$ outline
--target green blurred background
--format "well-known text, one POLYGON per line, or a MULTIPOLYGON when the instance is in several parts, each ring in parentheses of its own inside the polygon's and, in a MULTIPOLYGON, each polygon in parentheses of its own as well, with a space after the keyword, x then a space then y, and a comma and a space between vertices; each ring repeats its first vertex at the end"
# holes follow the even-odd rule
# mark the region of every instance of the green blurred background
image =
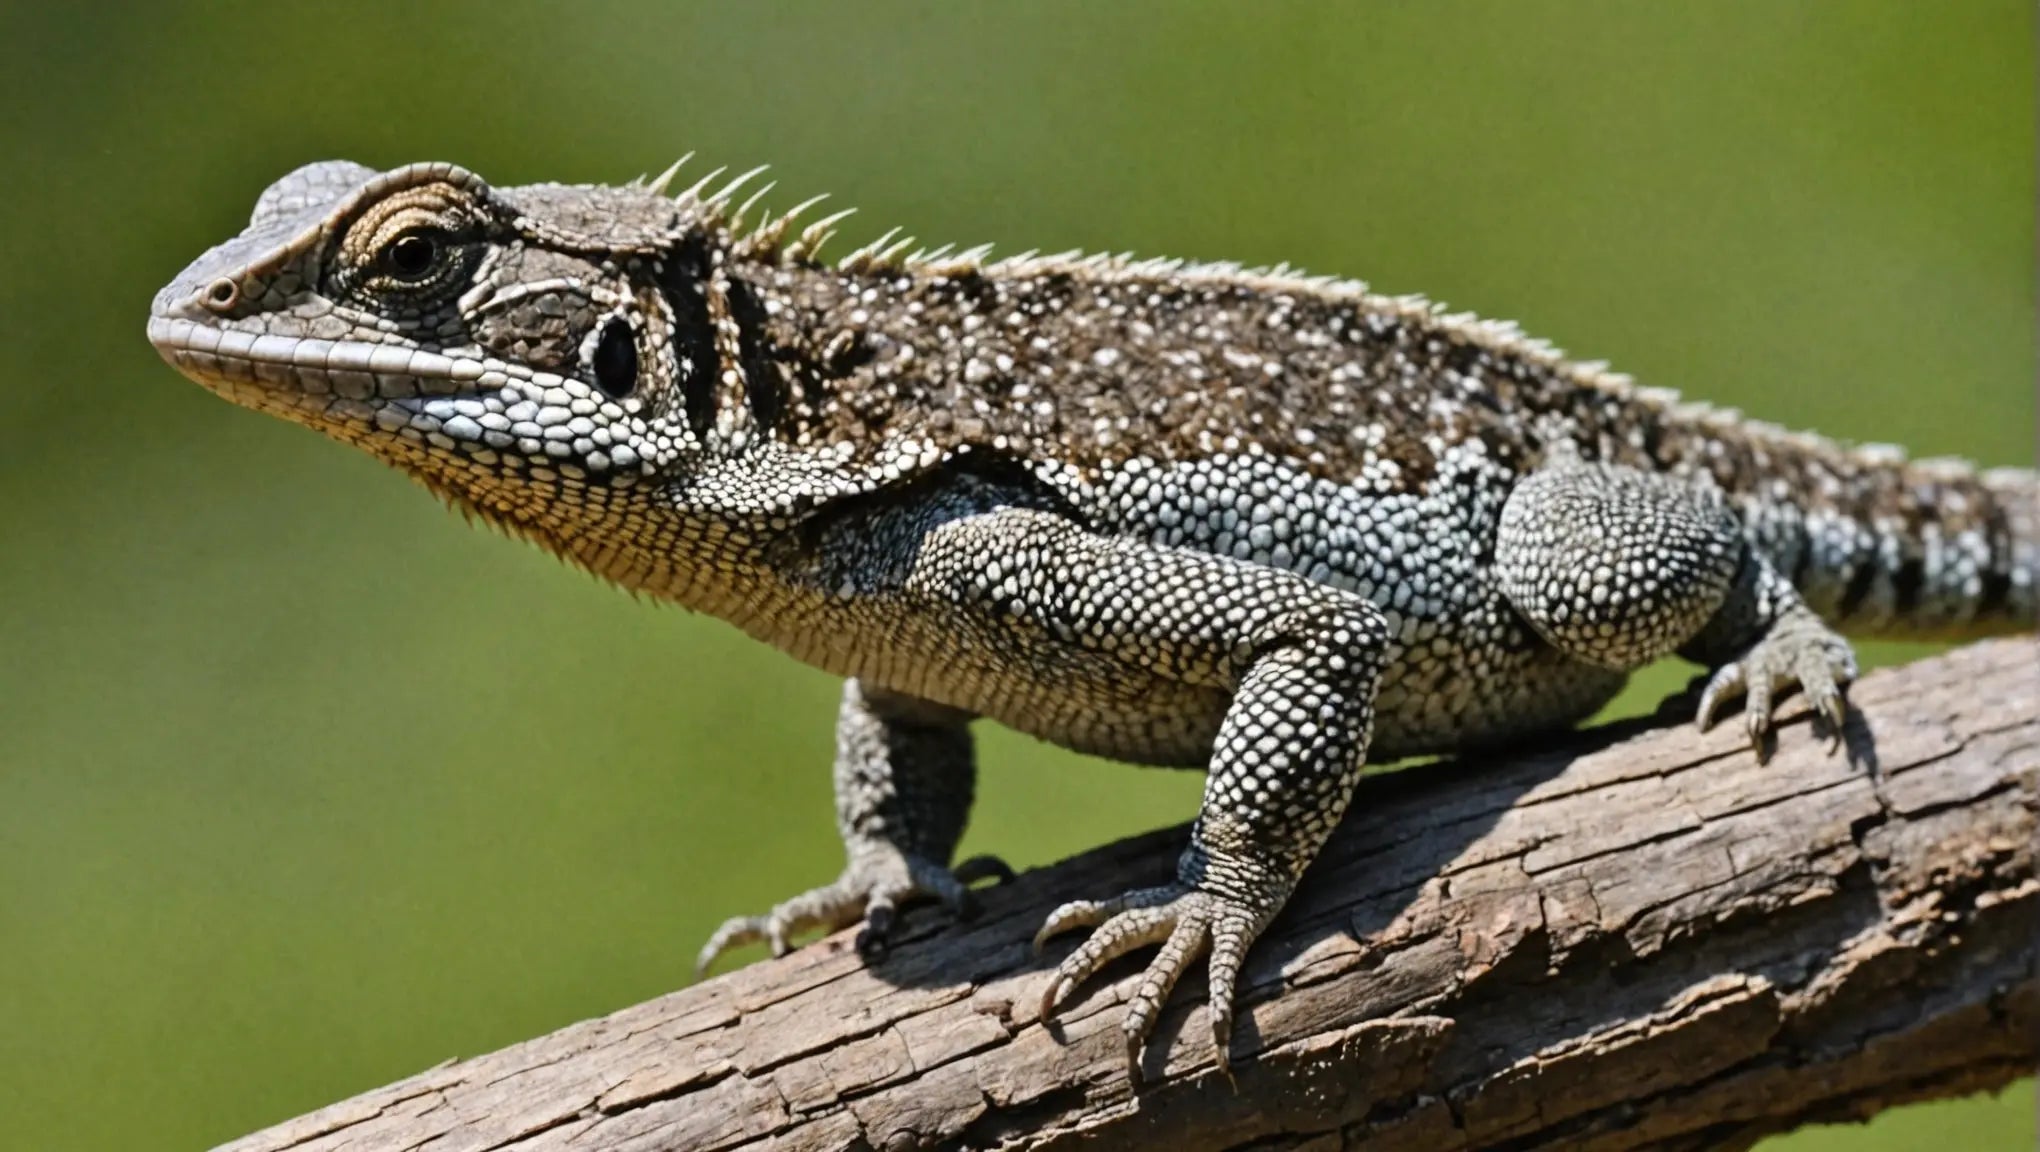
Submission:
MULTIPOLYGON (((466 527, 394 472, 294 427, 222 405, 160 364, 141 334, 151 293, 200 250, 236 231, 267 181, 310 159, 457 160, 497 182, 624 180, 694 148, 713 163, 775 163, 783 204, 821 190, 860 207, 846 241, 900 221, 927 239, 1295 263, 1501 316, 1642 377, 1789 424, 2005 464, 2031 459, 2034 423, 2034 15, 2030 1, 1319 4, 372 4, 10 5, 0 10, 0 148, 11 177, 0 216, 0 849, 0 1140, 27 1149, 199 1148, 460 1054, 473 1054, 672 989, 711 926, 834 874, 828 775, 834 684, 714 622, 631 600, 523 545, 466 527)), ((1033 864, 1192 814, 1200 778, 1084 762, 994 730, 970 850, 1033 864)), ((1783 1139, 1773 1149, 2026 1148, 2033 1144, 2030 1083, 1993 1098, 1933 1105, 1783 1139)), ((1685 673, 1662 670, 1622 704, 1632 712, 1685 673)))

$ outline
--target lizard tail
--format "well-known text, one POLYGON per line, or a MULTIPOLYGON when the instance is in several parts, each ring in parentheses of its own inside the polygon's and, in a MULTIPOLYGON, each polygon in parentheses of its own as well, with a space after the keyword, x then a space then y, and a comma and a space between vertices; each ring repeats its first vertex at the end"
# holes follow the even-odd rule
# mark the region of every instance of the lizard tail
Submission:
POLYGON ((1980 471, 1958 461, 1926 460, 1908 462, 1895 453, 1872 448, 1851 451, 1844 465, 1830 474, 1824 497, 1795 510, 1799 531, 1755 535, 1817 613, 1848 635, 1914 639, 1960 639, 2033 629, 2040 614, 2040 472, 2009 468, 1980 471))

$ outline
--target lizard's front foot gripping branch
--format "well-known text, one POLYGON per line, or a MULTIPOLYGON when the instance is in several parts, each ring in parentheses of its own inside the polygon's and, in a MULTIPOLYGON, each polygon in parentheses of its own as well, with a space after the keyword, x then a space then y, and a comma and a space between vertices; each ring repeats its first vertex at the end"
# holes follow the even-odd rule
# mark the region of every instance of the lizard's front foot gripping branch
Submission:
POLYGON ((1067 903, 1046 920, 1035 943, 1073 927, 1096 926, 1097 931, 1060 964, 1042 999, 1044 1021, 1062 998, 1113 958, 1144 945, 1160 944, 1122 1019, 1129 1076, 1137 1085, 1142 1049, 1175 982, 1209 948, 1209 1008, 1216 1062, 1227 1070, 1236 980, 1249 947, 1287 901, 1296 883, 1346 810, 1368 742, 1387 629, 1384 616, 1364 600, 1282 575, 1270 576, 1217 561, 1161 554, 1146 562, 1187 567, 1207 594, 1170 601, 1166 609, 1180 614, 1171 631, 1195 636, 1214 654, 1245 651, 1245 663, 1211 749, 1204 799, 1174 884, 1138 890, 1108 901, 1067 903))
POLYGON ((977 910, 968 885, 983 879, 1011 880, 1013 872, 1002 860, 988 856, 973 857, 952 869, 888 848, 878 848, 855 857, 835 881, 783 901, 764 915, 729 918, 709 939, 696 958, 696 975, 703 974, 725 949, 764 940, 776 957, 791 949, 790 937, 812 928, 831 933, 863 918, 864 926, 857 939, 858 952, 871 962, 885 958, 900 905, 915 897, 932 897, 960 919, 971 919, 977 910))
POLYGON ((1098 930, 1060 963, 1040 1002, 1040 1016, 1047 1021, 1060 1001, 1110 961, 1134 949, 1156 943, 1162 946, 1138 985, 1122 1021, 1129 1078, 1134 1085, 1140 1084, 1140 1054, 1164 1002, 1181 976, 1208 947, 1209 1012, 1215 1058, 1220 1071, 1230 1073, 1229 1047, 1236 982, 1247 950, 1286 900, 1286 890, 1259 901, 1232 899, 1179 883, 1131 891, 1109 901, 1075 901, 1060 906, 1048 917, 1033 940, 1037 956, 1051 936, 1080 927, 1098 926, 1098 930))

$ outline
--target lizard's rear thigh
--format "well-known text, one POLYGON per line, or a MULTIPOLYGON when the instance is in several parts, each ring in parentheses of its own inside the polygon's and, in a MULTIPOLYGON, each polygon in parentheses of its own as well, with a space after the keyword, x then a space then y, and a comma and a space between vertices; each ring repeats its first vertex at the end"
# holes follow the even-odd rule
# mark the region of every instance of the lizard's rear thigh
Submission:
POLYGON ((1745 548, 1738 520, 1717 491, 1684 480, 1611 464, 1570 462, 1544 467, 1518 484, 1504 506, 1496 547, 1496 573, 1509 602, 1547 641, 1576 658, 1609 668, 1630 669, 1672 653, 1712 619, 1734 583, 1745 548))

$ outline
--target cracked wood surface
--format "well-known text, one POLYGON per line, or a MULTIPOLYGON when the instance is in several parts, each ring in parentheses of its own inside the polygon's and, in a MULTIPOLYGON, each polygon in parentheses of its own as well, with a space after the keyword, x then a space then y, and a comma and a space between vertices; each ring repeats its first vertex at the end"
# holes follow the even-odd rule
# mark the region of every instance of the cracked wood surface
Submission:
POLYGON ((849 948, 849 934, 492 1054, 451 1063, 224 1146, 234 1152, 870 1149, 953 1147, 1490 1149, 1731 1149, 1801 1121, 1858 1117, 1895 1103, 1997 1087, 2032 1069, 2040 1043, 2040 880, 2034 865, 2040 780, 2040 641, 1988 642, 1860 681, 1844 751, 1830 755, 1802 717, 1784 726, 1769 764, 1756 763, 1736 722, 1708 734, 1631 723, 1582 734, 1541 752, 1373 777, 1291 905, 1250 957, 1234 1044, 1236 1083, 1213 1071, 1200 981, 1179 987, 1150 1046, 1139 1096, 1126 1089, 1116 1011, 1139 969, 1125 960, 1079 992, 1049 1028, 1033 1008, 1050 971, 1025 944, 1052 904, 1167 877, 1183 828, 1121 841, 983 893, 985 915, 963 927, 918 910, 887 964, 868 970, 849 948))

